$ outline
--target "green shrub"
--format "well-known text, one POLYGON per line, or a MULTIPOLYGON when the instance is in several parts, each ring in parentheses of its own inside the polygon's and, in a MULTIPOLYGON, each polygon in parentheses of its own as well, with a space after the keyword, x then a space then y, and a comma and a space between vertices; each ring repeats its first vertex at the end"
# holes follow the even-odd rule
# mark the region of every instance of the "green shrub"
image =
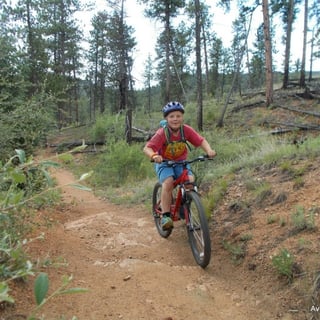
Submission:
POLYGON ((51 198, 48 194, 44 195, 48 187, 53 186, 53 182, 47 172, 47 168, 56 164, 49 161, 44 161, 40 163, 35 163, 31 157, 27 158, 24 150, 16 150, 16 155, 12 157, 4 165, 0 165, 0 259, 1 263, 0 270, 0 296, 4 301, 13 302, 13 299, 8 295, 9 289, 7 282, 5 281, 20 278, 24 278, 29 275, 33 274, 32 269, 32 265, 27 256, 24 250, 24 246, 27 242, 24 238, 26 234, 30 229, 32 224, 30 217, 34 203, 39 204, 39 199, 41 199, 41 203, 47 203, 51 198))
POLYGON ((294 227, 296 231, 308 230, 312 230, 315 229, 314 212, 312 209, 308 215, 305 214, 305 209, 301 206, 297 206, 295 211, 291 214, 291 220, 294 227))
POLYGON ((240 239, 241 241, 246 242, 253 239, 253 235, 250 233, 246 233, 242 235, 241 234, 240 239))
POLYGON ((5 230, 1 230, 0 237, 0 259, 1 263, 0 266, 0 279, 9 279, 23 278, 28 275, 32 275, 32 264, 28 259, 23 247, 23 242, 19 240, 15 239, 17 235, 11 235, 7 232, 5 230))
MULTIPOLYGON (((207 210, 211 211, 218 205, 225 194, 227 190, 228 186, 228 180, 226 179, 219 179, 215 184, 214 186, 209 192, 203 199, 204 204, 207 209, 207 210)), ((210 215, 210 213, 208 217, 209 219, 210 215)))
POLYGON ((0 161, 6 162, 15 149, 24 149, 27 155, 31 155, 35 148, 45 143, 46 136, 52 120, 46 109, 43 108, 39 101, 29 101, 27 104, 16 107, 16 109, 8 113, 0 113, 0 151, 1 149, 0 161))
POLYGON ((292 254, 286 249, 281 249, 280 253, 279 254, 272 257, 272 264, 278 272, 280 275, 284 276, 289 280, 287 281, 291 282, 293 278, 293 272, 294 258, 292 254))
POLYGON ((270 214, 267 218, 267 224, 271 224, 275 223, 278 219, 277 215, 273 214, 270 214))
POLYGON ((242 262, 242 261, 245 256, 246 252, 244 243, 236 244, 238 243, 233 244, 227 241, 223 241, 222 243, 224 248, 231 254, 232 261, 237 264, 242 262))
MULTIPOLYGON (((73 279, 73 276, 68 277, 64 276, 62 279, 62 285, 58 288, 52 293, 48 296, 49 283, 49 279, 47 273, 39 273, 35 281, 34 289, 34 293, 36 304, 36 306, 32 312, 32 314, 26 320, 33 320, 40 319, 36 315, 41 309, 44 305, 57 296, 61 295, 81 293, 87 292, 88 290, 84 288, 75 287, 73 288, 67 288, 73 279)), ((75 316, 71 319, 77 319, 75 316)))
POLYGON ((118 142, 109 147, 106 153, 100 157, 94 170, 93 178, 91 181, 95 184, 101 186, 109 186, 117 187, 125 183, 130 183, 135 182, 138 184, 146 178, 152 176, 152 165, 145 156, 142 151, 142 146, 138 144, 129 145, 123 141, 118 141, 118 142))
POLYGON ((125 131, 125 123, 124 116, 116 115, 118 116, 113 116, 107 113, 102 115, 98 116, 93 127, 91 131, 91 136, 94 141, 106 141, 109 146, 122 138, 125 131))
POLYGON ((298 189, 302 188, 303 187, 305 183, 303 179, 303 177, 299 176, 295 178, 293 182, 293 189, 297 190, 298 189))
POLYGON ((260 206, 260 207, 263 206, 264 201, 272 195, 271 185, 269 183, 263 182, 265 183, 261 183, 254 192, 255 196, 255 200, 256 204, 260 206))

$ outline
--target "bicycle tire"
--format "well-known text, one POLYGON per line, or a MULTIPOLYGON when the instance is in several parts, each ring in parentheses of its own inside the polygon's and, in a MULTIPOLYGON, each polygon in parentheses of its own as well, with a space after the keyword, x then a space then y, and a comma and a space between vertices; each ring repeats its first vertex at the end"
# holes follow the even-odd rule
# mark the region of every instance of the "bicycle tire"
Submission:
POLYGON ((202 268, 206 268, 210 262, 211 256, 211 242, 209 229, 207 217, 199 195, 194 191, 188 191, 186 195, 186 200, 185 205, 188 211, 189 221, 187 225, 187 229, 188 237, 191 249, 195 260, 202 268))
POLYGON ((162 184, 159 182, 157 182, 154 187, 153 191, 152 202, 152 211, 154 220, 157 230, 161 237, 166 238, 168 238, 172 232, 172 228, 165 230, 162 229, 161 222, 161 217, 157 212, 161 206, 160 201, 161 196, 162 184))

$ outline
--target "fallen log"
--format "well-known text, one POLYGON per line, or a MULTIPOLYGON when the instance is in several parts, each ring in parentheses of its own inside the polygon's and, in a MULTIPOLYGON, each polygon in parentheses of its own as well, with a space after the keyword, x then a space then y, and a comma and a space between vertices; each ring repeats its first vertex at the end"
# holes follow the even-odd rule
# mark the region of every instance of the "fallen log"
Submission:
POLYGON ((103 153, 106 151, 102 150, 90 149, 91 150, 86 150, 71 152, 74 154, 81 154, 96 153, 103 153))
MULTIPOLYGON (((133 126, 132 129, 138 132, 143 133, 145 137, 144 140, 145 141, 151 140, 150 139, 155 133, 155 131, 151 132, 152 131, 147 131, 133 126)), ((135 141, 141 141, 141 138, 137 137, 135 137, 135 141)))
MULTIPOLYGON (((312 125, 314 124, 302 124, 288 123, 286 122, 282 123, 280 122, 264 121, 264 124, 274 125, 280 127, 288 127, 295 128, 301 130, 315 130, 320 131, 320 127, 318 124, 312 125)), ((281 130, 283 130, 282 128, 281 130)))
POLYGON ((265 106, 265 100, 261 100, 251 103, 235 106, 236 107, 232 108, 231 112, 237 112, 243 109, 249 109, 257 107, 265 106))
POLYGON ((151 132, 149 131, 144 130, 136 127, 132 126, 132 129, 139 132, 144 134, 147 135, 151 134, 151 132))
POLYGON ((319 117, 320 119, 320 113, 315 112, 308 110, 303 110, 290 107, 283 106, 279 105, 275 105, 275 107, 280 108, 291 111, 303 114, 310 115, 315 117, 319 117))
POLYGON ((66 148, 68 149, 80 146, 84 144, 89 146, 90 145, 104 145, 105 143, 105 141, 94 141, 96 142, 84 141, 82 140, 80 141, 64 142, 56 144, 52 144, 48 143, 47 145, 48 147, 57 148, 66 148))
POLYGON ((147 141, 147 138, 145 137, 132 137, 132 141, 139 142, 143 142, 147 141))

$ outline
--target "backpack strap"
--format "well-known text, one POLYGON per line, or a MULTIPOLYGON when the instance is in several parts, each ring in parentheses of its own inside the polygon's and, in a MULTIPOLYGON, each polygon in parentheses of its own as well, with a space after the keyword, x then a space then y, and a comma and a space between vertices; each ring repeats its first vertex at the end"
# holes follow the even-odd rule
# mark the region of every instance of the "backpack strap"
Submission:
MULTIPOLYGON (((185 138, 184 131, 184 126, 183 124, 180 128, 180 132, 181 140, 179 141, 185 142, 190 152, 192 150, 191 146, 185 138)), ((169 129, 168 126, 166 126, 164 127, 164 131, 166 138, 166 145, 170 144, 171 142, 171 134, 169 129)))
POLYGON ((170 137, 171 139, 171 136, 170 131, 167 125, 165 126, 164 127, 164 131, 166 139, 166 145, 168 145, 171 141, 170 137))

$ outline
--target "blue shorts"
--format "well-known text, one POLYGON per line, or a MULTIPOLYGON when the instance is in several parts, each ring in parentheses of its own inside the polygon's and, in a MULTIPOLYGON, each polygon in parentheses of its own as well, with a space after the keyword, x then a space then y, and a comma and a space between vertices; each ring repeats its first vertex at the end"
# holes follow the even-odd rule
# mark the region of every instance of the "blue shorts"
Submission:
MULTIPOLYGON (((168 166, 166 163, 163 163, 159 164, 155 164, 155 170, 158 176, 160 182, 162 183, 168 178, 172 176, 174 179, 175 180, 182 174, 183 170, 183 165, 177 165, 173 167, 172 166, 168 166)), ((188 175, 191 176, 193 175, 191 169, 190 165, 188 163, 187 167, 188 171, 188 175)))

